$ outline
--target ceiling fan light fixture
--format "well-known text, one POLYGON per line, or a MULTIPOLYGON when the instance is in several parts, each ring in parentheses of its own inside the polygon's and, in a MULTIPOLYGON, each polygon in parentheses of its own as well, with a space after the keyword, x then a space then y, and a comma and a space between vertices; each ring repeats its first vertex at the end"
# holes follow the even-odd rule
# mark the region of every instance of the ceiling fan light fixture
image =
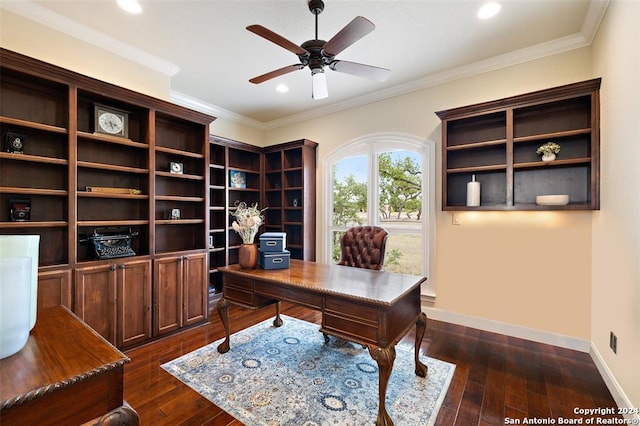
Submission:
POLYGON ((326 78, 323 68, 315 68, 311 70, 312 72, 312 98, 315 100, 323 99, 328 97, 328 92, 326 78))

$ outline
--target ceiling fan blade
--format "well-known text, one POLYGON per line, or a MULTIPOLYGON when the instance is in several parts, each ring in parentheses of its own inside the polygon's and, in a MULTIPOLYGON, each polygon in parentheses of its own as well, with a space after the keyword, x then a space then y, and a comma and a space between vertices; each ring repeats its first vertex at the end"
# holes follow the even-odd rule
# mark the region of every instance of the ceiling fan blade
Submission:
POLYGON ((296 64, 294 65, 290 65, 267 73, 253 78, 249 80, 251 83, 258 84, 262 83, 266 81, 285 74, 302 69, 305 66, 301 64, 296 64))
POLYGON ((357 16, 348 24, 328 41, 327 41, 323 47, 323 52, 329 56, 335 56, 342 51, 369 33, 375 29, 375 25, 365 18, 361 16, 357 16))
POLYGON ((309 53, 308 51, 299 46, 285 38, 266 28, 260 25, 253 25, 246 27, 246 29, 288 50, 297 55, 305 55, 309 53))
POLYGON ((346 61, 336 60, 331 62, 329 68, 336 71, 379 81, 386 81, 390 75, 391 71, 388 69, 357 63, 346 61))

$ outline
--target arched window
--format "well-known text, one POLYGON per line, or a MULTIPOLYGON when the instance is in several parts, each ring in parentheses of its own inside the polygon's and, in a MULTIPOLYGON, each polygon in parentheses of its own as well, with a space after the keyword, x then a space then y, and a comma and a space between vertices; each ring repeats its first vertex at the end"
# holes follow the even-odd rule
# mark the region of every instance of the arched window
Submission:
POLYGON ((325 201, 326 211, 323 226, 327 233, 324 237, 323 259, 327 262, 337 262, 340 254, 339 238, 349 227, 360 224, 378 225, 384 227, 389 233, 387 244, 384 269, 389 271, 422 275, 430 277, 423 289, 423 293, 434 296, 432 273, 434 242, 434 143, 423 140, 415 136, 396 133, 379 133, 355 139, 342 146, 327 157, 324 165, 325 201))

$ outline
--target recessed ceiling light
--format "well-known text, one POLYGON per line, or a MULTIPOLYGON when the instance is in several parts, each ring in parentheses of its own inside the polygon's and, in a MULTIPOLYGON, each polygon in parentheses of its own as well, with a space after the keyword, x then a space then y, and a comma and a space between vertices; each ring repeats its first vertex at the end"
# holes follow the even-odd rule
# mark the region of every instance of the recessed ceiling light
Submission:
POLYGON ((124 10, 130 13, 137 14, 141 13, 142 12, 142 8, 140 4, 139 4, 137 0, 117 0, 118 5, 124 10))
POLYGON ((492 17, 499 13, 501 9, 501 5, 496 2, 490 2, 482 5, 476 14, 479 19, 487 19, 492 17))
POLYGON ((276 86, 276 91, 280 93, 286 93, 289 91, 289 87, 286 85, 282 83, 281 83, 276 86))

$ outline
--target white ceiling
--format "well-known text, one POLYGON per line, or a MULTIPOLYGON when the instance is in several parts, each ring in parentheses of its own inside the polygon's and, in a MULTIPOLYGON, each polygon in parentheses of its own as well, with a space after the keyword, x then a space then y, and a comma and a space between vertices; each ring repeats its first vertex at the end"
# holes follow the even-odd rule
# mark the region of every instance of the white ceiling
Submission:
POLYGON ((199 0, 139 0, 144 10, 138 16, 121 11, 114 0, 2 0, 1 6, 113 52, 135 60, 171 76, 172 98, 175 102, 261 128, 265 128, 385 98, 473 74, 589 45, 610 0, 500 0, 503 9, 496 17, 483 21, 476 18, 476 11, 485 0, 325 0, 325 10, 319 17, 319 39, 328 40, 357 15, 364 16, 376 25, 375 30, 339 54, 336 58, 392 69, 391 77, 384 83, 327 70, 329 98, 321 100, 311 100, 311 75, 307 68, 257 85, 247 82, 251 78, 299 61, 294 54, 246 30, 247 25, 260 24, 297 44, 314 38, 314 16, 309 12, 306 0, 199 0), (286 95, 276 92, 275 85, 285 82, 291 89, 286 95))

